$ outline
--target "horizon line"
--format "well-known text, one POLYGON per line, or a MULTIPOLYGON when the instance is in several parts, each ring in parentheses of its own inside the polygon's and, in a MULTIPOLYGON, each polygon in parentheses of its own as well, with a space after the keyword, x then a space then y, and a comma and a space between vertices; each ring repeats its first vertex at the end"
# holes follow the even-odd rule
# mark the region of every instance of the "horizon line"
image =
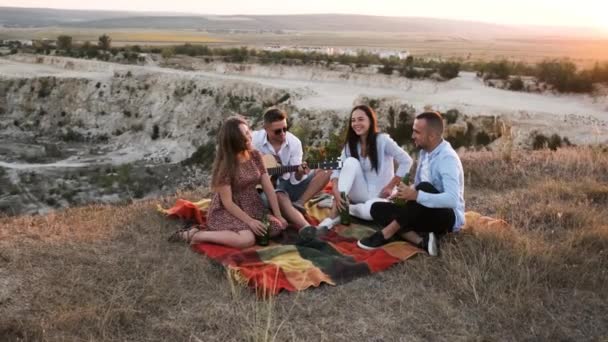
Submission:
POLYGON ((475 19, 467 19, 423 16, 409 16, 387 15, 371 14, 349 13, 325 12, 287 13, 263 14, 242 14, 244 13, 226 14, 191 12, 192 13, 175 11, 149 10, 104 9, 89 9, 67 8, 45 7, 2 6, 1 6, 0 8, 6 8, 32 10, 80 11, 81 12, 115 12, 130 13, 161 14, 173 14, 177 16, 191 17, 202 16, 232 17, 239 16, 243 17, 252 16, 298 16, 331 15, 356 16, 367 17, 390 18, 425 19, 440 20, 462 22, 477 23, 490 25, 525 28, 550 28, 594 30, 598 33, 608 34, 608 29, 594 26, 572 25, 565 24, 561 25, 549 24, 538 24, 508 23, 492 22, 475 19))

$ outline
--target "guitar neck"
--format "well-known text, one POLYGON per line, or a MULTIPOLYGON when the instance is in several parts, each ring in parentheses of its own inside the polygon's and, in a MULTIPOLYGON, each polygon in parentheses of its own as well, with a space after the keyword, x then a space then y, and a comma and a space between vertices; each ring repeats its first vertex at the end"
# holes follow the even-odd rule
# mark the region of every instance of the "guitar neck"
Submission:
POLYGON ((297 171, 297 170, 300 165, 294 165, 290 166, 281 166, 269 168, 268 167, 267 172, 271 175, 280 175, 286 173, 294 172, 297 171))
MULTIPOLYGON (((286 173, 294 172, 297 171, 300 166, 301 165, 292 165, 288 166, 282 166, 272 167, 267 169, 268 174, 272 176, 279 175, 286 173)), ((311 169, 315 169, 320 167, 319 166, 323 163, 308 163, 308 167, 311 169)))

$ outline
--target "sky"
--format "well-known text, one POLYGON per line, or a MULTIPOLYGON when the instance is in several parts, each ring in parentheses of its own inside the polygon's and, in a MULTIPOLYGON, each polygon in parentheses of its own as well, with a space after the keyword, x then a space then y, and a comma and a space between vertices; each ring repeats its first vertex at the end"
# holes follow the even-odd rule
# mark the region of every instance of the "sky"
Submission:
POLYGON ((179 0, 165 1, 143 0, 108 0, 100 1, 66 0, 0 0, 0 6, 72 9, 89 9, 178 12, 194 14, 302 14, 325 13, 357 14, 391 16, 411 16, 470 20, 501 24, 564 26, 592 27, 608 30, 608 0, 458 0, 338 0, 212 0, 179 0))

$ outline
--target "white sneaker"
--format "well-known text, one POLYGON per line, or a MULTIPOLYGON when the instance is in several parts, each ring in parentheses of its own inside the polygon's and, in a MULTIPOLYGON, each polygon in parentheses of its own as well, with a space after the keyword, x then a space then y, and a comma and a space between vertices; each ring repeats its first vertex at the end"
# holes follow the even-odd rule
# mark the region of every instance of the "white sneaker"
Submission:
POLYGON ((438 254, 438 250, 437 239, 434 233, 430 232, 428 236, 428 239, 426 248, 430 256, 437 256, 438 254))
POLYGON ((333 197, 327 197, 318 202, 317 206, 320 208, 331 208, 333 205, 333 197))
POLYGON ((327 217, 319 223, 318 227, 326 227, 327 229, 331 229, 340 221, 340 217, 338 216, 335 218, 327 217))

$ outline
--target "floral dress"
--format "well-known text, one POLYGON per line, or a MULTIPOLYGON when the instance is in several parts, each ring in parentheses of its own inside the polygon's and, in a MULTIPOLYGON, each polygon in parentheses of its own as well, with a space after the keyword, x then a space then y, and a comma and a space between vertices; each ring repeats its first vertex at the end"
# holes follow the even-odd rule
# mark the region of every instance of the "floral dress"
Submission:
MULTIPOLYGON (((234 181, 232 184, 227 176, 220 180, 221 185, 231 184, 232 198, 233 202, 251 217, 261 221, 264 213, 266 210, 261 198, 255 186, 261 183, 261 177, 266 171, 260 152, 253 150, 250 155, 250 159, 239 164, 234 181)), ((247 224, 230 213, 224 206, 221 201, 219 194, 215 192, 207 216, 207 228, 212 231, 218 231, 227 230, 237 232, 244 230, 251 230, 247 224)), ((271 226, 271 236, 278 235, 281 230, 280 223, 274 216, 270 216, 269 219, 271 226)))

